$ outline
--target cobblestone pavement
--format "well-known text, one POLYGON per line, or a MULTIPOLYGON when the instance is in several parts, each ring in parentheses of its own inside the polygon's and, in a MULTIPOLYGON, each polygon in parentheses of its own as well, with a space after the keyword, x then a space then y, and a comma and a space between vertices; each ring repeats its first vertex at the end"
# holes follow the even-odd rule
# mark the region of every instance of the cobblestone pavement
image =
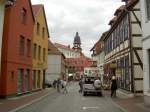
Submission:
POLYGON ((79 88, 77 83, 75 83, 68 88, 69 93, 67 94, 57 93, 49 95, 41 100, 35 103, 17 111, 18 112, 125 112, 125 110, 115 103, 114 103, 112 99, 107 96, 100 97, 98 96, 91 96, 91 95, 83 97, 82 94, 78 93, 79 88))
POLYGON ((6 100, 0 100, 0 112, 150 112, 150 108, 146 107, 143 102, 143 97, 135 97, 131 98, 124 96, 120 95, 122 94, 117 94, 117 98, 110 98, 110 91, 103 91, 103 97, 88 95, 90 96, 85 96, 85 97, 78 93, 79 88, 77 83, 70 83, 70 85, 68 88, 69 93, 67 94, 57 93, 57 91, 56 90, 51 88, 23 96, 20 97, 10 98, 6 100))

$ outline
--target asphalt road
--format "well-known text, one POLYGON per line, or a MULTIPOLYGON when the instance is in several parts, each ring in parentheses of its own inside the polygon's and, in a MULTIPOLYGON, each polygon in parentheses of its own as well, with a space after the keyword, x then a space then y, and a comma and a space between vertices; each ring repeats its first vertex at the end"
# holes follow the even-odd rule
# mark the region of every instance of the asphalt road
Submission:
POLYGON ((83 96, 78 92, 79 88, 77 83, 72 83, 68 88, 69 93, 68 94, 64 94, 55 92, 50 94, 41 100, 20 110, 16 111, 19 112, 124 112, 124 110, 112 101, 112 100, 109 96, 105 95, 103 97, 95 96, 87 95, 89 96, 83 96))

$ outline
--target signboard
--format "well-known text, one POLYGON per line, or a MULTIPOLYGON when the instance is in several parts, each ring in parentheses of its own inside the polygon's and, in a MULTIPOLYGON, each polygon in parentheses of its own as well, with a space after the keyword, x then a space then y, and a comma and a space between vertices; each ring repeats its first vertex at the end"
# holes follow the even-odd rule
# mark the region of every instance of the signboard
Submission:
POLYGON ((117 64, 115 63, 111 63, 110 66, 110 68, 117 68, 117 64))

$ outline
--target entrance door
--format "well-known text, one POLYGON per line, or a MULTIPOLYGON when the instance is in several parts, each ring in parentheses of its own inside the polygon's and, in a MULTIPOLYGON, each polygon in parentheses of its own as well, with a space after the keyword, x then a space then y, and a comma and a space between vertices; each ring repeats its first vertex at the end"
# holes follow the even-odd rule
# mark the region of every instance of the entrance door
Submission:
POLYGON ((30 70, 28 69, 27 68, 25 76, 26 86, 26 92, 29 92, 30 91, 30 87, 29 89, 30 85, 29 77, 30 75, 30 70))
POLYGON ((17 89, 17 94, 22 94, 23 88, 23 69, 19 69, 18 72, 18 76, 17 89))
POLYGON ((45 70, 43 70, 43 89, 45 89, 45 70))

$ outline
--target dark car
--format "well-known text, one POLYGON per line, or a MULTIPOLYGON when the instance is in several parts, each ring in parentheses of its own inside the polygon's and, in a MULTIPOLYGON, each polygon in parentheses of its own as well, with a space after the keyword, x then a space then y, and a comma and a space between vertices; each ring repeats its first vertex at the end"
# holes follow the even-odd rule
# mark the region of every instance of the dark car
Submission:
POLYGON ((44 85, 46 86, 44 87, 52 87, 52 82, 47 80, 46 80, 44 85))

